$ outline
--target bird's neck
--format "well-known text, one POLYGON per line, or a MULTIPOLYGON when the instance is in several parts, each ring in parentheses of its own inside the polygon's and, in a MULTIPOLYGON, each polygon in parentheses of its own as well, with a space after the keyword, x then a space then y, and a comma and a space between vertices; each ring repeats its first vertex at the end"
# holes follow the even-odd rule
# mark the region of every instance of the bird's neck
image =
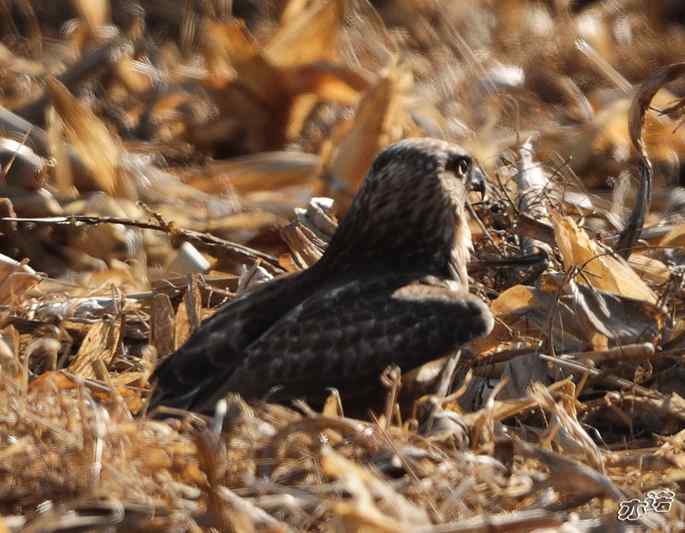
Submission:
MULTIPOLYGON (((403 272, 408 273, 412 272, 418 275, 433 275, 443 279, 455 281, 462 288, 468 288, 468 279, 466 267, 469 257, 468 248, 464 248, 461 243, 451 246, 427 246, 416 240, 411 246, 366 246, 362 243, 356 241, 355 246, 340 248, 333 241, 316 267, 333 273, 355 275, 355 273, 370 274, 396 273, 403 272)), ((458 240, 456 234, 453 241, 458 240)))
POLYGON ((465 289, 468 289, 468 279, 467 266, 470 259, 470 253, 472 249, 472 241, 470 229, 468 225, 468 220, 463 220, 456 224, 448 261, 452 279, 459 282, 465 289))
POLYGON ((356 271, 363 272, 414 272, 433 275, 459 282, 463 287, 469 283, 466 271, 471 243, 470 232, 463 208, 439 205, 433 209, 404 207, 395 205, 393 209, 371 208, 356 202, 344 217, 319 264, 319 268, 327 269, 331 272, 356 271))

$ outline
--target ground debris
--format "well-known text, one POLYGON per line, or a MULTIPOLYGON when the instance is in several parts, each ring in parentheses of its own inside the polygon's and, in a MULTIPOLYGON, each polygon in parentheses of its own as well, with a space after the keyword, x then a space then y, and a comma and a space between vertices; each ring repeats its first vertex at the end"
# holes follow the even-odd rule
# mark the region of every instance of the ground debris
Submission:
POLYGON ((0 2, 0 323, 0 531, 417 531, 422 533, 496 531, 680 531, 685 529, 685 200, 685 138, 684 13, 678 2, 509 0, 496 2, 322 0, 277 2, 118 0, 37 2, 0 2), (336 390, 319 413, 306 404, 247 403, 234 394, 221 401, 213 418, 171 409, 163 421, 146 413, 153 369, 222 305, 268 280, 309 267, 320 259, 375 154, 386 144, 411 136, 433 136, 464 145, 488 175, 487 196, 469 199, 474 251, 469 269, 472 290, 488 303, 497 322, 491 334, 408 374, 389 368, 378 381, 388 400, 363 419, 348 418, 336 390))

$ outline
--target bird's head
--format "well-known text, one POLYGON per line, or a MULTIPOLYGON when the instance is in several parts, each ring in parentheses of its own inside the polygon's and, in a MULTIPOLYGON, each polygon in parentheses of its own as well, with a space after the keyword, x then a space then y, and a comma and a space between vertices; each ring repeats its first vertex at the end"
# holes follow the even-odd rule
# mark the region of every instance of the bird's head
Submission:
POLYGON ((469 190, 485 191, 485 178, 476 161, 460 146, 436 139, 419 138, 404 140, 385 149, 377 156, 339 227, 325 255, 325 260, 357 264, 365 262, 399 268, 404 267, 431 270, 449 275, 467 284, 466 270, 471 244, 471 236, 465 214, 465 200, 469 190))

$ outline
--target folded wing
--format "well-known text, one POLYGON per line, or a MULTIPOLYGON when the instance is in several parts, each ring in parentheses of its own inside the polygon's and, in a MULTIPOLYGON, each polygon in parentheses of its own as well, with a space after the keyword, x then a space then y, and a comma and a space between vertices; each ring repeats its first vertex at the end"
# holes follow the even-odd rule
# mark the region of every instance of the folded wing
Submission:
POLYGON ((398 364, 403 371, 408 371, 491 331, 493 322, 490 312, 483 302, 463 290, 452 290, 435 279, 412 281, 412 275, 386 275, 354 281, 316 292, 275 323, 246 348, 242 362, 227 375, 210 377, 212 385, 203 387, 196 404, 200 410, 210 410, 227 392, 237 392, 247 399, 268 397, 281 401, 294 398, 304 398, 316 402, 323 398, 328 387, 337 387, 344 397, 367 394, 379 386, 379 375, 389 364, 398 364))
POLYGON ((153 377, 157 382, 148 406, 149 411, 160 405, 184 409, 197 409, 197 402, 230 377, 231 373, 241 365, 246 355, 245 349, 293 308, 315 290, 315 284, 310 280, 309 270, 299 274, 275 280, 227 304, 211 317, 205 321, 188 341, 159 365, 153 377))

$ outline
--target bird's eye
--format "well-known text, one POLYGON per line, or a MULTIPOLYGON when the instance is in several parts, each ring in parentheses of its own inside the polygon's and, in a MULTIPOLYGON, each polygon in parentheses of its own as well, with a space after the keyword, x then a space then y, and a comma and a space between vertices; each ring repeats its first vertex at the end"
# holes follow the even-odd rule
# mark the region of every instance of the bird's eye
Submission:
POLYGON ((451 159, 447 162, 446 170, 451 171, 464 177, 467 175, 470 170, 471 166, 471 161, 469 157, 462 157, 455 157, 451 159))

